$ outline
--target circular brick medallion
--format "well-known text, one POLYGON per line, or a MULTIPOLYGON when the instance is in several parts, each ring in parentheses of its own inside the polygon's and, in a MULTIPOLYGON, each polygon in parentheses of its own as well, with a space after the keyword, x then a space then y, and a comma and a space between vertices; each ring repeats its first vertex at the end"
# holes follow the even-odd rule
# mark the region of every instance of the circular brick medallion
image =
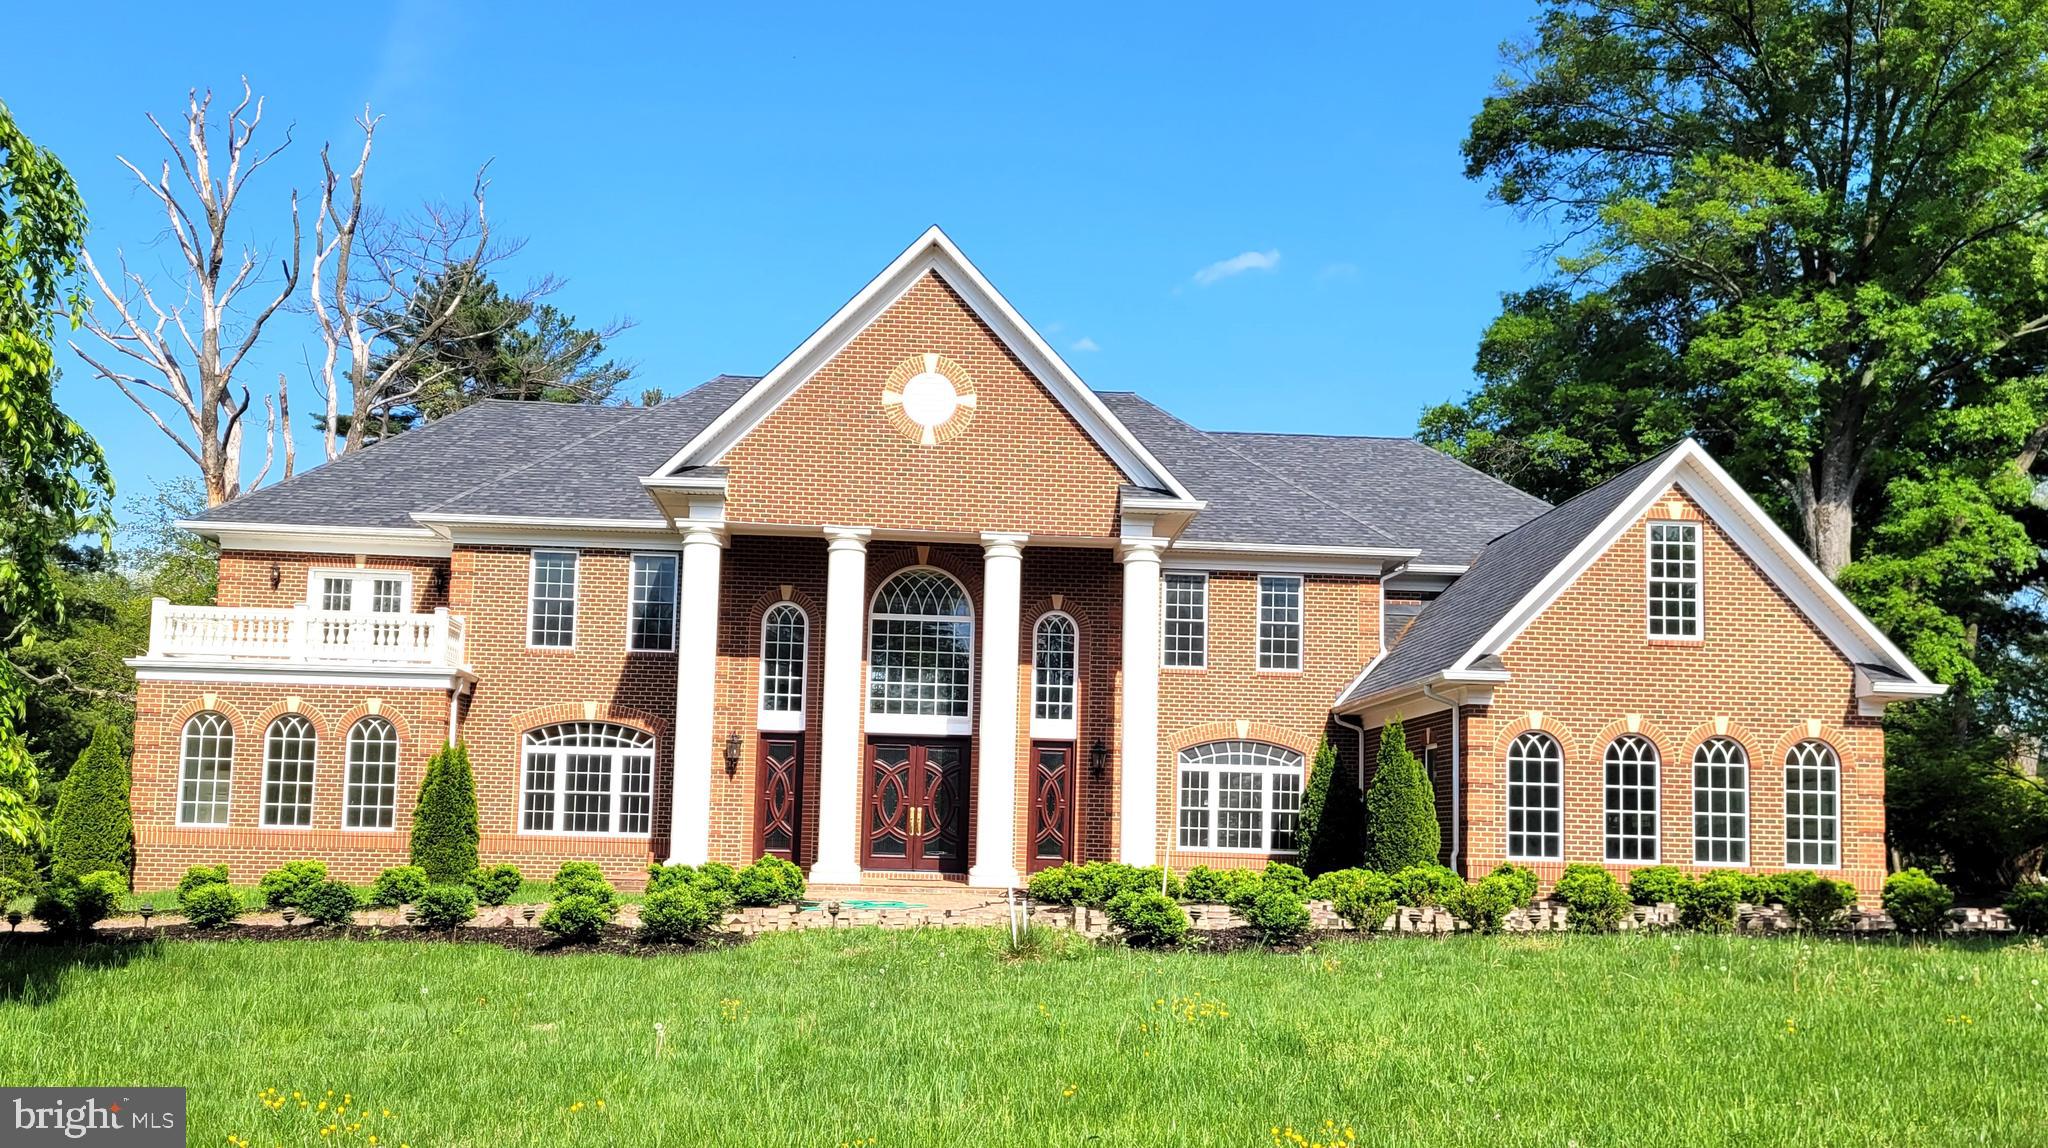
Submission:
POLYGON ((892 369, 883 386, 881 397, 883 412, 895 430, 909 440, 929 447, 962 435, 972 421, 979 400, 972 379, 960 364, 936 352, 910 355, 892 369))

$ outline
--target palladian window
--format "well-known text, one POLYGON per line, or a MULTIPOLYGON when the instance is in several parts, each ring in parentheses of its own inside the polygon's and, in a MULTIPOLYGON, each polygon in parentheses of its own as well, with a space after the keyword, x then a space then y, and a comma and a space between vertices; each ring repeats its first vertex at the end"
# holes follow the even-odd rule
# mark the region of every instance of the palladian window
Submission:
POLYGON ((1298 752, 1282 747, 1254 741, 1230 740, 1193 746, 1179 753, 1178 843, 1181 848, 1257 852, 1292 851, 1304 777, 1304 759, 1298 752))
POLYGON ((655 741, 649 734, 629 727, 600 722, 568 722, 532 730, 525 735, 521 828, 523 832, 614 835, 644 835, 650 832, 655 741))

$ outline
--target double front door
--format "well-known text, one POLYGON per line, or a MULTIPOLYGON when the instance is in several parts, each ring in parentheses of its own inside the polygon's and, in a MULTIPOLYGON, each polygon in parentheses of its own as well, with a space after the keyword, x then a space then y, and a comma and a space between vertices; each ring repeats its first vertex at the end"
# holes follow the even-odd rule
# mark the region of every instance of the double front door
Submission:
POLYGON ((869 742, 864 866, 871 869, 959 872, 967 868, 968 743, 964 740, 876 739, 869 742))

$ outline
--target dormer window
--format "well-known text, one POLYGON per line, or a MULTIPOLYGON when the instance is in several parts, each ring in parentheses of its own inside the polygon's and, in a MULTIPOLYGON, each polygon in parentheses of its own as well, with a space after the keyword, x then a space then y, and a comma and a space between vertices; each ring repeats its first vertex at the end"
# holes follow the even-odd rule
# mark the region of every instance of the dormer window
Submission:
POLYGON ((1693 522, 1657 521, 1648 524, 1647 563, 1647 620, 1649 638, 1695 639, 1700 636, 1700 565, 1698 524, 1693 522))

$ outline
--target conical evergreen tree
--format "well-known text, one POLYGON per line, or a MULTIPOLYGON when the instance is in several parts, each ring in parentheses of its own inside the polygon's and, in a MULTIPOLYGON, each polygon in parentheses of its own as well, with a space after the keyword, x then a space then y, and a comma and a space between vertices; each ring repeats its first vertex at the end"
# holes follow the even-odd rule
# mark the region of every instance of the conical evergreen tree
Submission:
POLYGON ((129 775, 118 735, 111 725, 97 728, 91 742, 72 767, 61 786, 51 826, 51 875, 56 881, 100 871, 113 871, 126 881, 131 875, 133 825, 129 791, 129 775))
POLYGON ((1364 849, 1364 805, 1353 771, 1339 768, 1334 748, 1325 736, 1319 743, 1313 759, 1297 827, 1296 839, 1300 865, 1309 876, 1362 864, 1364 849))
POLYGON ((1365 801, 1367 836, 1366 855, 1369 867, 1391 874, 1409 866, 1438 863, 1442 835, 1435 811, 1433 789, 1417 758, 1408 750, 1401 720, 1396 716, 1388 721, 1381 733, 1376 771, 1365 801))
POLYGON ((478 866, 479 829, 474 780, 465 744, 458 743, 437 753, 429 763, 414 813, 410 845, 412 863, 425 870, 431 883, 440 884, 464 883, 478 866))

